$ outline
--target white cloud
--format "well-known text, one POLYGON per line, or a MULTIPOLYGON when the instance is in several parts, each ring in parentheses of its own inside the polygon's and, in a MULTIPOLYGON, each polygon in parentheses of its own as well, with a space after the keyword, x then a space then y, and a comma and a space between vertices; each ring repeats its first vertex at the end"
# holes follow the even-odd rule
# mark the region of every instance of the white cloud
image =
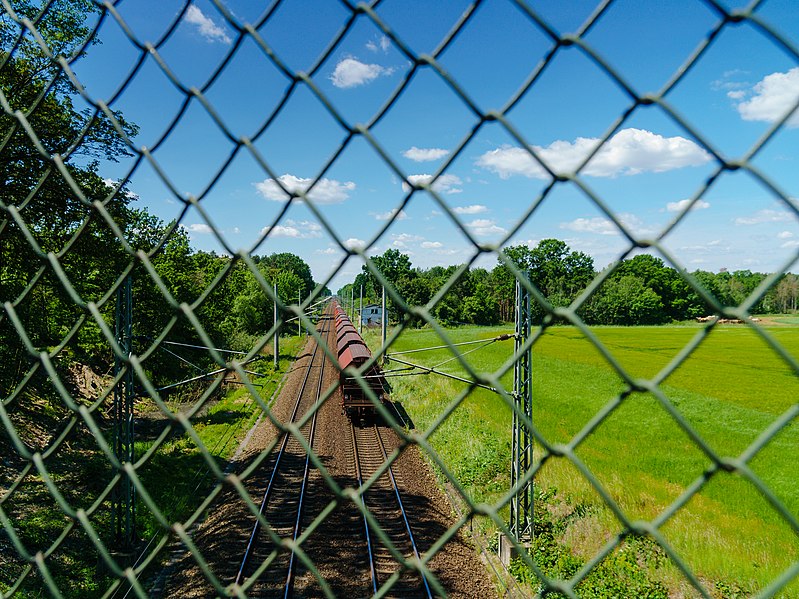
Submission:
POLYGON ((618 228, 610 219, 599 217, 592 218, 578 218, 571 221, 560 224, 560 228, 576 232, 591 233, 603 235, 617 235, 619 232, 618 228))
POLYGON ((316 255, 317 254, 326 255, 335 255, 340 253, 340 249, 333 247, 327 247, 329 248, 315 250, 316 255))
POLYGON ((799 246, 799 240, 789 240, 779 246, 782 248, 798 248, 799 246))
MULTIPOLYGON (((436 192, 442 194, 452 194, 461 193, 463 190, 459 187, 462 183, 461 179, 455 175, 449 174, 444 174, 439 176, 433 184, 432 189, 436 192)), ((408 175, 408 181, 414 185, 428 184, 433 180, 433 175, 428 174, 408 175)), ((403 191, 408 192, 411 188, 403 181, 402 186, 403 191)))
POLYGON ((343 242, 343 245, 349 249, 363 249, 366 245, 366 241, 356 238, 349 238, 343 242))
POLYGON ((736 225, 753 225, 766 223, 789 222, 794 218, 789 212, 770 209, 763 209, 748 217, 739 217, 734 220, 736 225))
POLYGON ((376 220, 381 221, 385 221, 391 219, 396 214, 395 220, 404 220, 408 218, 407 214, 400 209, 397 215, 398 209, 394 208, 387 212, 381 213, 370 213, 370 215, 374 216, 376 220))
POLYGON ((379 50, 386 54, 390 46, 390 39, 384 35, 375 41, 376 40, 371 40, 366 44, 366 48, 372 52, 376 52, 379 50))
POLYGON ((449 150, 438 148, 419 148, 414 146, 403 152, 403 156, 409 159, 417 162, 434 161, 444 157, 450 153, 449 150))
POLYGON ((503 228, 497 225, 495 221, 490 219, 476 219, 466 225, 476 236, 486 236, 506 233, 507 231, 503 228))
POLYGON ((733 100, 740 100, 746 97, 746 92, 743 90, 734 90, 727 93, 727 97, 733 100))
POLYGON ((310 221, 295 221, 288 218, 283 225, 278 225, 274 227, 265 227, 261 230, 261 234, 265 234, 269 232, 271 237, 282 237, 302 239, 321 238, 321 226, 317 223, 310 221))
POLYGON ((443 243, 436 241, 425 241, 421 243, 421 248, 426 249, 438 249, 443 247, 443 243))
MULTIPOLYGON (((644 172, 663 172, 684 167, 701 165, 711 159, 710 155, 694 142, 682 137, 665 137, 645 130, 629 128, 618 132, 605 143, 581 173, 598 177, 611 177, 619 175, 632 175, 644 172)), ((548 179, 549 175, 527 151, 521 148, 507 146, 484 153, 477 161, 477 165, 495 173, 504 179, 514 175, 521 175, 531 178, 548 179)), ((545 147, 533 146, 533 150, 555 172, 573 172, 601 140, 597 138, 585 138, 581 137, 572 142, 558 140, 545 147)))
POLYGON ((726 252, 731 249, 728 247, 721 247, 721 240, 717 239, 703 244, 699 244, 684 246, 680 247, 680 250, 686 252, 691 252, 703 254, 708 254, 712 253, 717 254, 721 252, 726 252))
MULTIPOLYGON (((589 233, 601 235, 620 235, 620 231, 617 225, 611 220, 604 217, 595 217, 591 218, 577 218, 571 221, 565 222, 559 225, 561 229, 584 233, 589 233)), ((638 235, 646 235, 652 233, 651 229, 645 226, 642 220, 634 214, 628 213, 619 213, 617 216, 620 222, 629 230, 638 235)))
POLYGON ((330 78, 334 86, 343 89, 355 87, 368 83, 381 76, 387 76, 393 73, 393 69, 381 66, 377 64, 367 64, 351 57, 347 57, 338 62, 330 78))
POLYGON ((197 26, 200 34, 209 42, 214 42, 218 41, 226 44, 230 44, 232 40, 228 35, 223 28, 219 26, 202 12, 197 6, 191 5, 186 12, 184 18, 186 22, 197 26))
POLYGON ((398 234, 392 235, 393 240, 400 240, 404 242, 420 241, 424 239, 420 236, 406 233, 398 234))
POLYGON ((466 215, 471 215, 484 213, 488 211, 487 206, 474 204, 475 205, 471 205, 459 207, 453 207, 453 211, 457 214, 466 215))
MULTIPOLYGON (((781 118, 799 102, 799 66, 784 72, 776 72, 768 75, 755 85, 752 91, 753 95, 750 99, 737 104, 737 110, 743 119, 749 121, 758 121, 773 122, 781 118)), ((788 124, 793 127, 799 126, 799 115, 796 111, 788 120, 788 124)))
POLYGON ((417 244, 425 239, 421 236, 405 233, 400 234, 396 234, 391 236, 393 241, 392 244, 394 247, 401 248, 407 248, 409 244, 417 244))
POLYGON ((720 91, 734 92, 751 86, 747 79, 751 72, 739 69, 732 69, 723 73, 721 78, 711 82, 711 87, 713 90, 720 91))
POLYGON ((292 225, 297 224, 305 230, 308 237, 318 238, 322 236, 321 233, 322 228, 321 225, 315 222, 306 220, 295 223, 296 222, 288 219, 287 224, 292 225))
MULTIPOLYGON (((103 178, 103 183, 110 189, 116 190, 121 186, 119 181, 114 180, 110 178, 103 178)), ((124 192, 125 197, 129 199, 134 201, 139 199, 139 195, 129 190, 124 192)))
POLYGON ((270 237, 278 237, 297 238, 301 237, 301 233, 296 227, 290 226, 277 225, 273 227, 269 226, 265 227, 261 230, 261 235, 269 233, 270 237))
MULTIPOLYGON (((678 212, 684 210, 688 205, 692 201, 689 199, 683 199, 683 200, 668 203, 666 207, 666 211, 671 212, 678 212)), ((706 209, 710 207, 709 203, 703 200, 699 200, 693 205, 692 210, 706 209)))
POLYGON ((196 223, 192 224, 186 226, 185 228, 188 232, 200 234, 212 234, 212 229, 209 225, 200 223, 196 223))
POLYGON ((794 233, 790 231, 783 231, 777 234, 778 239, 789 239, 793 237, 794 233))
MULTIPOLYGON (((307 195, 314 202, 320 204, 338 204, 349 198, 349 193, 356 188, 355 182, 342 182, 331 179, 323 178, 317 182, 307 195)), ((255 183, 256 189, 267 199, 275 201, 286 201, 290 198, 281 188, 277 181, 273 179, 268 179, 255 183)), ((313 180, 308 178, 300 178, 290 174, 285 174, 277 179, 289 192, 296 193, 307 190, 313 180)))

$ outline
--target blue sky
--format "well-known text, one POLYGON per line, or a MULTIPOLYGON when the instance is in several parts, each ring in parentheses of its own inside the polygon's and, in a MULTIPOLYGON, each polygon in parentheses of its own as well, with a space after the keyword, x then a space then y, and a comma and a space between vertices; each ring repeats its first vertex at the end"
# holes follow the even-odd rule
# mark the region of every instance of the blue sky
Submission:
MULTIPOLYGON (((196 249, 225 251, 208 226, 214 225, 232 249, 251 249, 260 254, 288 251, 302 256, 322 282, 346 257, 306 204, 295 201, 276 223, 289 190, 306 189, 348 141, 308 196, 346 246, 366 246, 371 255, 393 247, 410 255, 415 266, 451 265, 467 261, 476 251, 467 238, 427 191, 415 191, 403 212, 397 210, 410 189, 362 136, 351 138, 304 83, 298 84, 278 112, 291 83, 248 35, 237 45, 238 33, 210 1, 193 1, 170 36, 158 46, 158 54, 182 87, 200 89, 233 138, 253 138, 269 122, 253 144, 272 175, 244 147, 230 160, 234 145, 196 98, 180 116, 185 97, 149 53, 121 95, 115 94, 143 56, 110 15, 98 30, 101 41, 73 66, 91 98, 108 102, 141 127, 135 146, 147 147, 182 197, 197 196, 209 220, 192 208, 181 219, 196 249), (373 238, 392 216, 395 220, 381 237, 373 238), (226 61, 220 75, 209 84, 210 76, 226 61)), ((728 26, 665 99, 689 126, 730 161, 744 157, 769 128, 799 102, 799 61, 750 23, 728 26)), ((655 239, 703 187, 718 164, 686 129, 657 106, 638 106, 581 172, 581 180, 638 238, 655 239)), ((685 269, 771 271, 782 268, 799 250, 799 221, 787 205, 750 174, 738 171, 723 174, 663 240, 663 244, 685 269)), ((629 96, 578 47, 560 48, 533 85, 505 116, 554 172, 572 172, 633 103, 629 96)), ((498 122, 484 123, 432 187, 478 243, 500 244, 550 184, 549 176, 498 122)), ((612 4, 582 39, 640 95, 660 91, 719 22, 720 16, 699 0, 619 1, 612 4)), ((482 113, 502 110, 553 48, 552 40, 510 1, 489 0, 480 7, 438 60, 482 113)), ((422 67, 388 112, 370 129, 373 137, 411 183, 427 183, 480 122, 477 116, 431 67, 422 67)), ((411 67, 404 53, 365 15, 361 15, 313 76, 314 83, 337 113, 350 125, 370 123, 402 83, 411 67)), ((556 184, 507 244, 530 243, 554 236, 591 255, 600 270, 630 246, 618 229, 582 190, 570 182, 556 184)), ((290 71, 310 71, 352 15, 339 1, 285 1, 257 32, 282 65, 290 71)), ((433 53, 467 8, 468 2, 384 1, 375 12, 415 55, 433 53)), ((757 154, 752 162, 796 205, 799 192, 799 112, 757 154)), ((129 177, 130 188, 151 211, 166 221, 181 215, 183 205, 148 163, 128 161, 102 166, 109 180, 129 177)), ((185 6, 183 1, 139 0, 119 3, 118 13, 139 42, 158 43, 185 6)), ((559 34, 576 33, 596 7, 592 1, 538 0, 529 5, 559 34)), ((799 45, 799 13, 793 0, 765 1, 756 14, 795 45, 799 45)), ((261 2, 231 0, 224 4, 238 23, 258 23, 264 9, 261 2)), ((329 286, 335 291, 361 270, 360 257, 349 258, 329 286)), ((478 264, 493 267, 496 256, 486 255, 478 264)), ((727 0, 730 9, 744 4, 727 0)))

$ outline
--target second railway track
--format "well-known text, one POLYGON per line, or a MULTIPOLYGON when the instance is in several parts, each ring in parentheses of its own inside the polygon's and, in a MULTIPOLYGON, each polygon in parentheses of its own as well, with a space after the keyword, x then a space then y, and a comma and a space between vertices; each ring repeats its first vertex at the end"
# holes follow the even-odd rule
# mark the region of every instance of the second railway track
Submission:
MULTIPOLYGON (((268 463, 272 470, 260 502, 260 512, 267 525, 262 525, 260 520, 256 520, 240 563, 235 582, 242 586, 249 596, 292 597, 297 564, 296 553, 284 547, 283 540, 290 539, 295 542, 302 533, 309 495, 314 493, 313 487, 318 483, 318 473, 313 469, 307 450, 296 436, 286 431, 268 463)), ((313 409, 313 415, 298 429, 308 446, 313 448, 320 397, 324 390, 326 355, 318 345, 314 345, 313 353, 297 395, 290 421, 297 424, 313 409)), ((331 329, 328 316, 321 318, 319 331, 323 339, 329 337, 331 329)))

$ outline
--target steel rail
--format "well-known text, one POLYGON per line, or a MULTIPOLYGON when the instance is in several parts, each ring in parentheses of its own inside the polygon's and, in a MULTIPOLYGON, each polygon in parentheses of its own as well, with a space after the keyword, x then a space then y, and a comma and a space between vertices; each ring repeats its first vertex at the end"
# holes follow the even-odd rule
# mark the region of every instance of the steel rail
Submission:
MULTIPOLYGON (((365 529, 366 538, 373 592, 375 596, 378 591, 378 582, 375 562, 374 551, 371 540, 371 534, 367 516, 366 518, 365 511, 362 515, 365 529)), ((354 424, 350 420, 350 428, 352 437, 357 481, 359 489, 363 487, 363 479, 360 464, 360 457, 354 424)), ((361 494, 362 507, 366 510, 365 494, 361 494)))
MULTIPOLYGON (((273 488, 274 481, 279 470, 281 460, 284 454, 290 438, 289 432, 284 432, 279 451, 265 492, 262 499, 259 510, 259 517, 257 517, 247 544, 243 558, 235 580, 236 584, 241 584, 243 579, 244 572, 253 550, 260 527, 260 516, 262 516, 266 507, 273 488)), ((315 358, 320 346, 316 344, 297 396, 296 401, 291 416, 291 422, 295 422, 301 401, 307 385, 315 358)))
MULTIPOLYGON (((407 512, 402 501, 400 491, 393 473, 392 467, 389 465, 387 469, 395 494, 399 507, 414 554, 417 560, 421 563, 419 552, 407 516, 407 512)), ((373 428, 377 438, 384 460, 388 461, 388 457, 381 435, 376 424, 373 428)), ((420 575, 422 579, 427 598, 432 599, 433 595, 426 577, 424 573, 420 571, 420 575)))
MULTIPOLYGON (((310 475, 311 465, 310 453, 313 448, 317 419, 319 412, 319 403, 322 393, 323 381, 325 366, 327 361, 323 355, 322 365, 320 369, 315 401, 313 407, 314 411, 311 424, 308 440, 308 446, 311 450, 306 452, 304 470, 293 533, 293 542, 296 543, 302 531, 302 525, 303 509, 306 492, 310 475)), ((293 596, 293 589, 296 551, 292 548, 291 554, 289 560, 287 575, 284 590, 284 599, 293 596)))

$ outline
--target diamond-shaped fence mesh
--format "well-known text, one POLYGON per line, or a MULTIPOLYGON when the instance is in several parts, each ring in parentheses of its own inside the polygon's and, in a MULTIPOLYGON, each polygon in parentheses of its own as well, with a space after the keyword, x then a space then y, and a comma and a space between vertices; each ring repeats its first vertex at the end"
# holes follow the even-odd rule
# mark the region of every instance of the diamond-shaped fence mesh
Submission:
MULTIPOLYGON (((792 69, 782 75, 796 81, 797 39, 770 19, 765 1, 735 10, 719 0, 672 4, 676 19, 684 5, 700 6, 709 24, 686 55, 667 57, 676 67, 655 92, 642 92, 591 33, 623 15, 624 3, 607 0, 592 8, 565 2, 557 11, 584 10, 583 24, 564 34, 551 22, 552 3, 490 1, 466 5, 428 54, 415 46, 396 15, 415 3, 264 3, 260 17, 246 21, 222 1, 177 3, 153 37, 141 33, 143 6, 132 2, 2 0, 0 75, 0 263, 1 335, 0 596, 262 596, 259 584, 287 552, 305 575, 295 594, 337 595, 336 568, 315 554, 314 537, 327 535, 339 505, 355 506, 354 532, 371 525, 371 537, 401 569, 353 593, 405 597, 404 574, 425 573, 424 594, 469 594, 450 585, 473 566, 440 561, 464 535, 493 556, 497 530, 511 558, 507 572, 489 555, 499 593, 565 596, 791 596, 798 591, 799 500, 789 480, 799 403, 770 401, 799 375, 798 357, 788 339, 753 317, 777 286, 795 285, 796 244, 789 244, 777 267, 729 302, 698 272, 692 273, 666 239, 690 220, 727 177, 743 175, 758 185, 788 228, 799 222, 799 204, 758 162, 795 123, 799 96, 794 82, 762 135, 737 154, 728 154, 701 120, 671 101, 730 31, 745 27, 792 69), (389 325, 385 344, 372 332, 374 357, 352 374, 398 441, 357 484, 342 476, 331 452, 309 440, 306 425, 341 400, 337 371, 313 405, 293 420, 273 400, 293 384, 275 339, 285 345, 297 325, 315 343, 330 338, 331 317, 321 317, 329 284, 354 280, 354 267, 375 294, 384 287, 389 325), (653 111, 704 157, 704 173, 683 185, 669 222, 653 232, 640 228, 594 176, 599 162, 612 160, 642 111, 653 111), (674 275, 675 302, 693 298, 705 323, 688 328, 679 342, 647 332, 657 369, 643 378, 629 360, 628 343, 594 326, 596 299, 611 286, 620 295, 625 259, 650 254, 674 275), (567 53, 591 64, 616 110, 599 137, 566 163, 530 140, 531 123, 516 116, 555 72, 568 87, 567 53), (526 229, 561 201, 565 189, 576 194, 623 243, 610 267, 577 282, 578 263, 562 275, 556 291, 547 285, 546 264, 517 251, 526 229), (728 414, 670 386, 723 332, 724 321, 736 321, 771 358, 760 386, 738 390, 771 415, 758 421, 742 404, 728 414), (512 227, 492 229, 496 241, 487 244, 474 212, 453 202, 452 176, 487 130, 508 140, 501 179, 524 170, 542 186, 523 197, 512 227), (432 208, 467 246, 461 266, 443 270, 427 296, 398 280, 377 248, 387 248, 390 233, 420 203, 432 208), (397 548, 371 489, 381 474, 402 473, 410 450, 418 451, 452 499, 457 514, 445 522, 417 516, 418 554, 397 548), (489 367, 470 358, 461 329, 452 329, 451 298, 488 259, 520 288, 489 308, 495 323, 487 343, 509 332, 517 344, 489 367), (451 368, 423 364, 425 382, 442 372, 461 385, 419 415, 408 405, 405 422, 395 420, 368 380, 376 363, 399 382, 411 333, 423 329, 451 368), (299 537, 284 537, 254 491, 278 468, 275 457, 283 441, 310 449, 307 464, 328 494, 319 507, 300 516, 299 537), (448 54, 471 47, 473 31, 486 29, 493 36, 530 36, 543 50, 504 58, 521 76, 502 104, 486 108, 481 91, 449 65, 448 54), (399 83, 371 107, 344 105, 322 83, 350 36, 364 26, 374 30, 373 46, 401 57, 396 71, 352 60, 367 81, 390 73, 399 83), (369 207, 382 219, 357 242, 340 224, 329 194, 341 193, 329 173, 342 162, 354 172, 379 169, 403 187, 398 201, 369 207), (391 118, 426 120, 444 101, 461 124, 432 176, 409 173, 388 131, 400 127, 391 118), (279 201, 248 250, 234 246, 226 218, 253 219, 253 209, 220 204, 215 192, 237 178, 243 161, 258 171, 279 201), (443 440, 466 405, 488 406, 480 393, 490 394, 507 422, 506 436, 464 468, 443 440), (597 397, 589 401, 565 381, 592 374, 565 371, 555 380, 537 377, 537 357, 558 329, 568 331, 616 383, 594 382, 597 397), (289 263, 263 257, 280 237, 296 238, 298 255, 304 244, 294 213, 306 209, 313 235, 330 240, 330 267, 322 284, 305 283, 289 263), (248 525, 218 518, 232 500, 242 504, 245 521, 259 523, 274 547, 240 578, 219 564, 242 559, 248 525), (766 514, 752 544, 738 546, 734 530, 749 519, 723 511, 735 493, 766 514), (188 21, 224 50, 188 61, 171 47, 188 21), (220 101, 219 86, 240 86, 258 76, 270 79, 269 91, 245 109, 220 101), (139 178, 156 182, 175 219, 166 224, 142 208, 133 183, 139 178), (660 443, 654 427, 675 440, 651 460, 612 437, 626 430, 660 443), (120 105, 132 95, 162 128, 144 142, 120 105), (741 577, 699 556, 709 547, 749 555, 741 577), (284 153, 319 157, 308 180, 284 176, 284 153), (251 456, 232 455, 247 430, 267 423, 273 432, 251 456), (211 236, 220 251, 194 255, 188 248, 189 231, 211 236), (103 73, 86 85, 81 64, 109 48, 121 52, 93 65, 103 73), (532 329, 511 326, 519 296, 529 297, 532 329), (624 478, 636 467, 639 481, 662 475, 669 492, 645 489, 624 478), (489 11, 500 5, 513 11, 513 31, 498 28, 489 11), (748 431, 745 442, 729 445, 721 439, 733 420, 748 431), (501 464, 500 483, 471 476, 486 462, 501 464), (437 95, 419 105, 414 81, 435 81, 437 95), (670 478, 670 459, 700 465, 687 477, 670 478), (546 395, 577 420, 535 410, 546 395), (288 49, 316 53, 301 71, 288 49), (355 147, 371 156, 363 166, 345 162, 355 147), (322 23, 312 34, 300 25, 315 19, 322 23), (190 147, 209 159, 196 166, 190 147), (233 387, 247 391, 223 404, 233 387), (532 505, 517 498, 535 488, 532 505)), ((338 300, 356 320, 360 290, 354 285, 338 300)), ((395 398, 436 389, 395 383, 395 398)), ((723 360, 744 366, 748 349, 730 349, 723 360)), ((323 351, 337 365, 335 343, 323 351)), ((471 422, 481 439, 488 426, 471 422)), ((645 157, 629 170, 647 170, 645 157)), ((348 544, 333 540, 329 554, 348 544)))

